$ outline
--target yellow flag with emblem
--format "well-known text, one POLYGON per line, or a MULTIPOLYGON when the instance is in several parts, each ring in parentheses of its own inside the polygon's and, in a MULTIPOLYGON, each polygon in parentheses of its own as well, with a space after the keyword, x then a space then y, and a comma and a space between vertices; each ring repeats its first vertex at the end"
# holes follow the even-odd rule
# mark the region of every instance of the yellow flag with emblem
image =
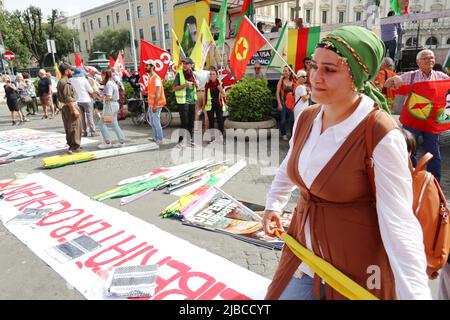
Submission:
POLYGON ((200 32, 197 37, 197 41, 192 52, 190 57, 194 62, 196 69, 203 69, 209 51, 212 46, 215 45, 214 39, 212 34, 205 19, 203 19, 201 27, 200 32))

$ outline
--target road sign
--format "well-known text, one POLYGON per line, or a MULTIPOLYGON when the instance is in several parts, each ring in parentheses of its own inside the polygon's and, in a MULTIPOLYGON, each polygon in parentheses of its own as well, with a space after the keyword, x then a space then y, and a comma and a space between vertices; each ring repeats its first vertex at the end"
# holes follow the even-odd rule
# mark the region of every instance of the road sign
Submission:
POLYGON ((56 53, 56 49, 55 42, 54 40, 47 40, 47 43, 48 53, 56 53))
POLYGON ((13 61, 15 60, 15 56, 13 52, 11 51, 5 51, 3 55, 5 59, 5 60, 9 61, 13 61))

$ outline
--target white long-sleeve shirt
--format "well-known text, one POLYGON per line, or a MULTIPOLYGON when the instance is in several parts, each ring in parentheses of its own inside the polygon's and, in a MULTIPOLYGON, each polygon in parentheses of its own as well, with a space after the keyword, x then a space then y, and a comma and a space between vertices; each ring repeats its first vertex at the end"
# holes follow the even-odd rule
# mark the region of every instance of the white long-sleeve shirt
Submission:
MULTIPOLYGON (((382 240, 394 275, 398 299, 431 299, 431 294, 426 273, 426 261, 421 226, 412 211, 412 178, 408 166, 408 154, 405 140, 400 130, 392 130, 378 143, 373 152, 378 219, 382 240)), ((310 188, 316 177, 342 145, 348 136, 356 127, 373 109, 374 101, 363 94, 363 99, 353 114, 340 123, 329 128, 321 134, 323 108, 315 118, 311 132, 301 152, 299 159, 299 170, 306 187, 310 188)), ((288 202, 292 192, 296 187, 287 174, 287 166, 291 153, 293 142, 291 138, 289 152, 278 170, 267 196, 266 209, 281 212, 288 202)), ((306 245, 312 252, 309 218, 307 218, 305 229, 306 245)), ((303 262, 298 269, 312 277, 315 273, 303 262)), ((298 122, 299 116, 294 124, 294 133, 298 122)))

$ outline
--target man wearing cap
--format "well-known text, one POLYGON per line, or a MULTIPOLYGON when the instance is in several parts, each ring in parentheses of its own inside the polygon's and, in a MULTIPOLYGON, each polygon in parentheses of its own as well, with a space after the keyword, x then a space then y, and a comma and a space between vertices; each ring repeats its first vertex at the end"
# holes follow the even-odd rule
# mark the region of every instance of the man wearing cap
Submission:
POLYGON ((88 137, 88 131, 91 137, 96 136, 96 129, 93 116, 93 101, 92 99, 96 94, 86 77, 86 73, 80 68, 76 68, 73 73, 73 76, 70 80, 70 82, 73 87, 78 98, 77 100, 77 104, 81 112, 81 116, 83 136, 88 137))
POLYGON ((297 85, 295 91, 295 102, 294 115, 294 119, 297 119, 298 115, 308 106, 309 106, 309 101, 310 93, 306 86, 307 76, 307 72, 304 70, 299 70, 297 73, 297 85))
POLYGON ((71 154, 80 151, 81 143, 82 123, 81 125, 80 111, 77 105, 77 95, 72 85, 69 80, 72 76, 74 68, 66 63, 62 63, 59 67, 62 77, 58 82, 57 87, 58 100, 63 104, 62 110, 61 112, 66 135, 66 140, 69 147, 68 153, 71 154))
POLYGON ((261 71, 261 65, 260 63, 256 63, 254 66, 254 73, 253 77, 256 79, 267 80, 263 73, 261 71))
POLYGON ((150 139, 154 141, 159 145, 163 142, 163 132, 160 121, 161 108, 166 104, 166 100, 163 87, 162 82, 159 76, 155 71, 155 62, 150 59, 148 60, 144 60, 145 67, 149 77, 147 90, 148 100, 148 112, 150 115, 152 131, 153 131, 153 138, 150 139))
MULTIPOLYGON (((195 78, 192 68, 193 62, 191 58, 187 57, 183 59, 183 70, 177 72, 172 88, 175 93, 176 99, 178 105, 182 128, 188 131, 192 138, 195 118, 195 109, 197 97, 197 92, 198 82, 195 78)), ((178 147, 182 147, 185 145, 184 136, 179 136, 178 147)), ((191 140, 191 145, 194 145, 191 140)))

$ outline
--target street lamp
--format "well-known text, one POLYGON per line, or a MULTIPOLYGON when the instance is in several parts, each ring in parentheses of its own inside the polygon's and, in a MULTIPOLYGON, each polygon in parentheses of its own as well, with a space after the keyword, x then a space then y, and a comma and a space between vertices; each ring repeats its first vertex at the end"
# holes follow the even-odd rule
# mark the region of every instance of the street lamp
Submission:
POLYGON ((130 42, 132 50, 132 53, 134 61, 134 70, 138 70, 137 65, 137 58, 135 44, 135 40, 133 14, 131 6, 131 0, 128 0, 128 6, 130 14, 130 20, 131 34, 131 38, 132 38, 130 42))

